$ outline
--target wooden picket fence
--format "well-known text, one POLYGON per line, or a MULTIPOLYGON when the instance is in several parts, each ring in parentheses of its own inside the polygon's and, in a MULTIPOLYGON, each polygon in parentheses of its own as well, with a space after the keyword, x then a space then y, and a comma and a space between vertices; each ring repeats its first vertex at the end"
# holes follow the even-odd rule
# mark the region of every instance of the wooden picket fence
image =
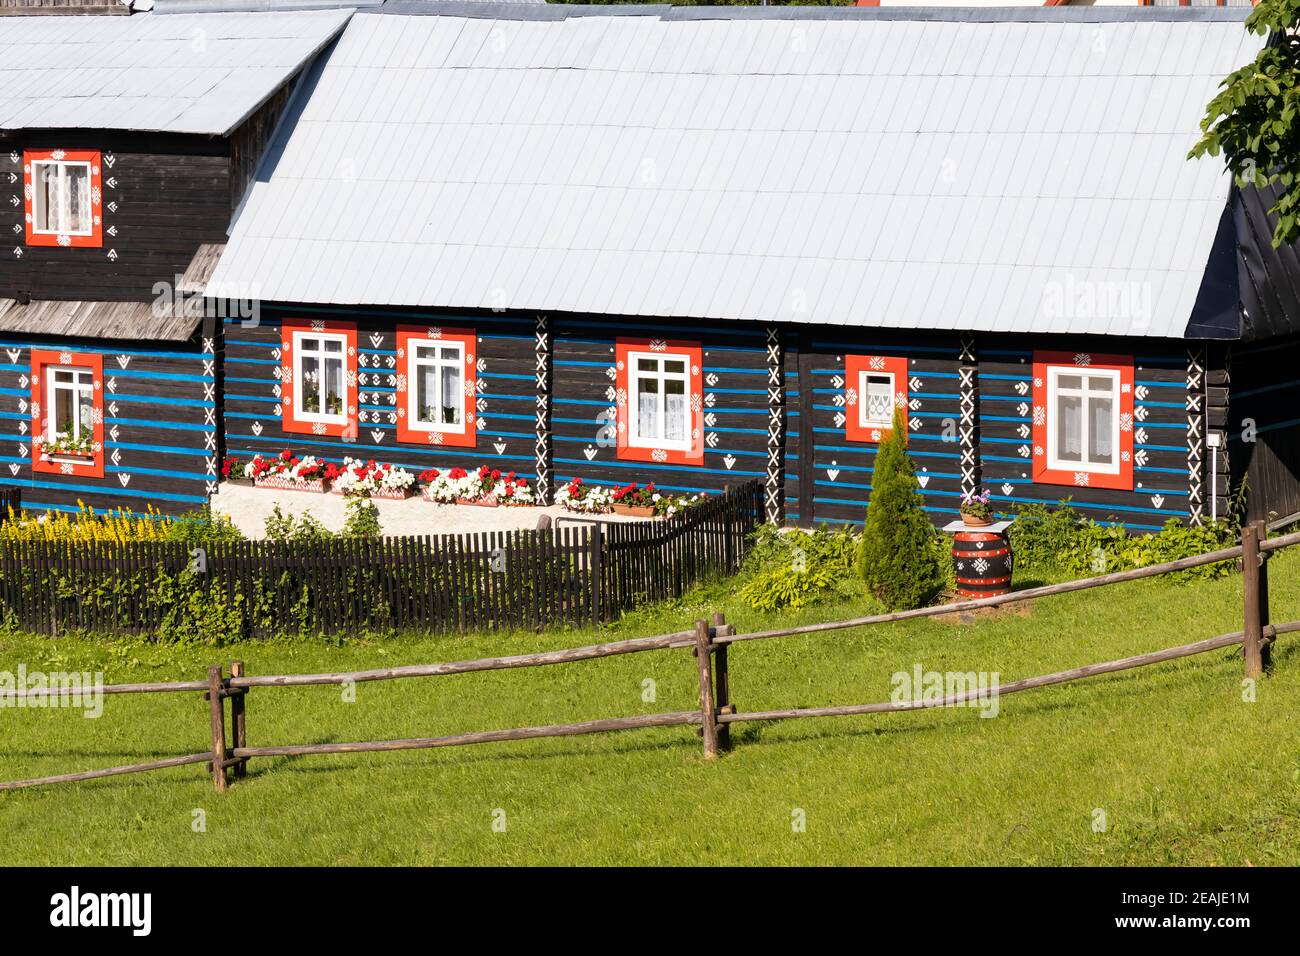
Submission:
POLYGON ((70 631, 154 634, 174 612, 175 595, 160 582, 160 575, 174 580, 189 568, 186 584, 223 598, 227 607, 243 608, 244 632, 230 637, 263 637, 284 630, 331 634, 401 630, 458 631, 505 628, 533 629, 555 624, 598 624, 644 602, 675 598, 703 577, 736 572, 749 547, 751 534, 762 520, 762 485, 756 481, 736 487, 668 518, 642 522, 608 522, 566 517, 545 530, 296 542, 244 541, 207 543, 198 548, 179 542, 96 543, 0 542, 0 607, 24 631, 54 635, 70 631))
MULTIPOLYGON (((1241 545, 1149 567, 940 606, 740 635, 717 613, 711 622, 698 619, 690 630, 564 650, 492 658, 341 673, 249 676, 240 661, 233 662, 228 676, 219 665, 210 668, 205 680, 105 686, 103 694, 204 693, 211 746, 207 751, 143 763, 0 783, 0 791, 101 778, 202 763, 210 769, 216 791, 226 791, 231 776, 244 777, 251 758, 413 750, 672 726, 699 726, 706 758, 711 759, 730 746, 729 729, 732 723, 860 715, 947 707, 1159 663, 1241 645, 1247 679, 1259 678, 1269 664, 1270 645, 1282 634, 1300 631, 1300 621, 1269 623, 1267 557, 1274 551, 1300 543, 1300 532, 1268 540, 1262 521, 1244 528, 1241 545), (735 643, 801 635, 820 634, 917 618, 955 614, 1140 579, 1230 560, 1240 562, 1243 593, 1243 629, 1187 644, 954 694, 937 701, 928 699, 742 712, 737 710, 731 698, 729 648, 735 643), (548 666, 672 648, 691 648, 699 687, 699 708, 694 710, 396 740, 249 746, 246 700, 253 688, 296 687, 420 678, 527 667, 548 666), (230 701, 229 730, 225 702, 230 701)), ((54 689, 0 692, 10 697, 65 695, 74 691, 54 689)))

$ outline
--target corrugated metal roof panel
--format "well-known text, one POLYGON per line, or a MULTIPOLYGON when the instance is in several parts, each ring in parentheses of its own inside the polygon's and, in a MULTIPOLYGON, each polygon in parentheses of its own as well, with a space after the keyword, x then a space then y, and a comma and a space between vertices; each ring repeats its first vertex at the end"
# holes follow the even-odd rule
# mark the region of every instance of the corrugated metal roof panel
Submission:
POLYGON ((491 307, 905 327, 1102 333, 1115 328, 1116 316, 1102 309, 1048 309, 1047 292, 1073 284, 1135 282, 1153 298, 1143 334, 1174 336, 1184 328, 1229 187, 1213 162, 1185 162, 1199 113, 1225 71, 1258 48, 1233 21, 1139 21, 1104 12, 1089 20, 968 18, 809 19, 805 12, 737 19, 686 13, 556 14, 542 17, 356 15, 331 58, 312 76, 312 95, 297 123, 281 132, 284 158, 252 194, 214 278, 256 282, 267 300, 344 301, 450 308, 491 307))
POLYGON ((0 129, 39 127, 136 130, 227 135, 290 78, 345 26, 352 9, 285 13, 226 12, 200 14, 6 18, 0 37, 0 129))

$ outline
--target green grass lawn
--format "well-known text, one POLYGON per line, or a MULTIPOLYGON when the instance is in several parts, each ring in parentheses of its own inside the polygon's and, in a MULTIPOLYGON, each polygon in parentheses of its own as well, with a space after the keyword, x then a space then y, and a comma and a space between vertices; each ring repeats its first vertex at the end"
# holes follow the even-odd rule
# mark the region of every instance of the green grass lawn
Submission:
MULTIPOLYGON (((1241 658, 1228 651, 1006 697, 993 720, 966 709, 736 726, 734 751, 706 764, 693 727, 416 752, 254 760, 248 777, 218 796, 201 766, 0 794, 6 863, 61 864, 1297 864, 1300 856, 1300 643, 1284 636, 1255 703, 1243 703, 1241 658), (193 830, 194 810, 205 811, 206 832, 193 830), (1097 810, 1105 812, 1105 832, 1093 832, 1097 810)), ((1179 644, 1240 628, 1240 580, 1183 584, 1147 581, 1049 599, 965 621, 934 620, 739 645, 731 651, 732 693, 739 710, 887 701, 896 670, 995 671, 1008 680, 1179 644)), ((421 736, 695 708, 695 663, 684 649, 542 668, 360 685, 351 704, 337 687, 255 689, 248 704, 251 745, 421 736), (654 681, 657 701, 643 701, 646 679, 654 681)), ((200 678, 208 665, 242 657, 253 674, 356 669, 554 648, 680 629, 717 609, 743 629, 852 616, 865 610, 857 598, 825 603, 783 620, 744 611, 735 598, 735 582, 721 582, 600 631, 356 642, 339 647, 305 642, 200 648, 0 636, 0 669, 103 670, 109 682, 200 678)), ((202 751, 208 747, 206 704, 196 694, 107 697, 103 718, 87 721, 76 711, 0 709, 0 779, 25 778, 202 751)), ((1300 554, 1271 562, 1273 620, 1300 618, 1300 554)))

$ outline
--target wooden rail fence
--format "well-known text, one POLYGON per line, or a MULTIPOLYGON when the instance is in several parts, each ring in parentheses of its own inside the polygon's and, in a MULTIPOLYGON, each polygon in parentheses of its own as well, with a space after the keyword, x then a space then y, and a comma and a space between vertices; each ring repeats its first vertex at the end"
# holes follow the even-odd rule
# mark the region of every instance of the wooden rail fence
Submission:
MULTIPOLYGON (((762 632, 737 634, 719 613, 710 621, 698 620, 690 630, 569 649, 463 661, 404 666, 354 672, 259 676, 247 675, 241 661, 232 662, 229 675, 215 665, 203 680, 113 685, 102 688, 104 694, 202 693, 207 704, 211 746, 207 751, 143 763, 0 783, 0 791, 86 780, 202 763, 210 769, 216 790, 225 791, 231 776, 243 777, 250 758, 410 750, 687 725, 699 726, 706 758, 712 759, 729 746, 729 726, 734 723, 873 714, 943 707, 1151 665, 1241 645, 1246 677, 1259 678, 1269 664, 1269 648, 1280 635, 1300 631, 1300 621, 1269 623, 1267 557, 1279 549, 1300 544, 1300 532, 1267 540, 1262 521, 1243 528, 1241 545, 1148 567, 921 609, 762 632), (1243 629, 1186 644, 945 696, 942 700, 918 700, 740 712, 731 700, 728 652, 732 643, 834 631, 915 618, 946 615, 1136 580, 1229 560, 1240 561, 1243 591, 1243 629), (245 702, 252 689, 408 679, 559 664, 672 648, 691 648, 699 685, 699 708, 692 710, 396 740, 249 746, 245 702), (230 701, 229 725, 226 718, 226 700, 230 701)), ((42 691, 0 691, 10 697, 68 695, 71 689, 51 689, 42 691)))
POLYGON ((648 522, 575 522, 541 530, 306 542, 239 541, 206 543, 198 547, 181 542, 91 543, 0 541, 0 605, 24 631, 51 635, 79 630, 107 633, 155 634, 174 611, 175 593, 159 585, 160 575, 175 579, 190 571, 188 584, 222 597, 227 607, 243 608, 244 634, 231 636, 264 637, 283 627, 330 634, 409 629, 460 631, 499 628, 531 629, 553 624, 598 624, 644 602, 676 597, 704 576, 736 572, 750 545, 750 535, 762 519, 762 485, 750 481, 669 518, 648 522))

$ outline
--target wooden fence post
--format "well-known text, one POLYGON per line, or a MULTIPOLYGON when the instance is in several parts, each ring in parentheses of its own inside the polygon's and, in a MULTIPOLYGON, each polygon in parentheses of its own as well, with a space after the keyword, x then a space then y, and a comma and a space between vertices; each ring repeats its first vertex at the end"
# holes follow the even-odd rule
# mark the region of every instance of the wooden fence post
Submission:
POLYGON ((695 622, 696 653, 698 668, 700 691, 700 705, 702 717, 704 752, 705 759, 711 760, 716 759, 718 748, 718 738, 712 674, 711 643, 708 623, 702 619, 695 622))
MULTIPOLYGON (((1259 563, 1259 575, 1258 588, 1261 631, 1270 624, 1268 562, 1272 554, 1267 552, 1261 552, 1259 563)), ((1261 641, 1261 669, 1267 669, 1271 662, 1271 651, 1272 641, 1261 641)), ((1268 531, 1265 521, 1261 519, 1254 523, 1258 526, 1258 539, 1261 543, 1267 539, 1268 531)))
MULTIPOLYGON (((728 644, 716 644, 715 663, 716 704, 719 714, 728 714, 736 712, 730 701, 729 680, 728 644)), ((719 746, 724 750, 730 749, 731 744, 729 730, 730 725, 726 723, 719 723, 717 732, 719 746)), ((714 612, 713 623, 716 635, 730 634, 731 630, 726 624, 723 612, 714 612)))
POLYGON ((599 626, 603 618, 603 600, 602 589, 603 567, 603 532, 601 522, 592 523, 590 563, 589 569, 592 623, 593 626, 599 626))
POLYGON ((213 782, 216 792, 223 792, 227 790, 224 696, 222 670, 221 666, 211 666, 208 673, 209 685, 208 693, 211 729, 213 782))
POLYGON ((1243 632, 1243 652, 1245 663, 1245 674, 1247 678, 1259 678, 1263 669, 1262 646, 1262 631, 1264 619, 1261 602, 1261 583, 1262 562, 1259 548, 1261 527, 1262 522, 1244 525, 1241 532, 1242 546, 1243 632))
MULTIPOLYGON (((246 699, 248 692, 247 688, 232 689, 231 702, 231 714, 233 745, 236 749, 245 748, 247 744, 246 725, 246 699)), ((230 666, 231 678, 245 676, 245 670, 243 661, 233 661, 230 666)), ((239 760, 233 769, 234 776, 241 778, 246 776, 247 758, 239 760)))

